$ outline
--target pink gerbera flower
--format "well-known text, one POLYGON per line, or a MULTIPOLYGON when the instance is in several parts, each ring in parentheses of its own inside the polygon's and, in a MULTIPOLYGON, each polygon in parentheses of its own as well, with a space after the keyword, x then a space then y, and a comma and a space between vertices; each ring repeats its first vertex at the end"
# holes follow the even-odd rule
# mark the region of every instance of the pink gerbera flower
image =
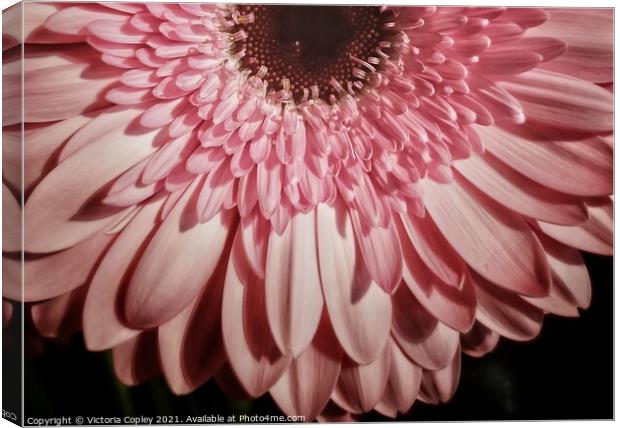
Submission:
MULTIPOLYGON (((590 281, 579 250, 612 254, 612 10, 534 9, 478 7, 332 7, 141 3, 69 4, 26 3, 24 77, 25 167, 25 300, 32 303, 32 318, 43 335, 54 337, 83 328, 86 345, 91 350, 113 349, 116 373, 126 384, 135 384, 161 371, 174 392, 184 395, 214 376, 225 392, 243 391, 254 398, 269 392, 284 413, 317 418, 327 406, 357 415, 374 409, 391 416, 407 411, 416 399, 434 403, 448 401, 459 383, 461 352, 480 357, 494 348, 500 336, 523 341, 538 336, 545 312, 574 317, 590 302, 590 281)), ((19 110, 4 117, 6 187, 20 189, 18 159, 19 110)), ((5 298, 19 299, 19 258, 5 257, 5 298)), ((19 58, 6 62, 5 101, 19 98, 19 58)), ((19 233, 4 242, 5 252, 19 251, 19 233)), ((5 209, 20 212, 19 203, 4 196, 5 209)), ((6 34, 5 43, 17 43, 21 35, 6 34)))

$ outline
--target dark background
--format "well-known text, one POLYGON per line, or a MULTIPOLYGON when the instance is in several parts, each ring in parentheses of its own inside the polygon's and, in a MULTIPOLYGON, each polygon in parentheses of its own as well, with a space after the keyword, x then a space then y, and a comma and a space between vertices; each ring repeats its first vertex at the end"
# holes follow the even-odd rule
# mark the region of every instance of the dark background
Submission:
MULTIPOLYGON (((463 356, 461 381, 455 396, 449 403, 437 406, 416 402, 408 414, 400 416, 401 420, 451 421, 501 419, 612 419, 613 415, 613 259, 585 254, 593 285, 592 305, 580 318, 570 319, 547 315, 540 337, 528 343, 517 343, 502 339, 494 352, 480 359, 463 356)), ((109 353, 93 353, 85 350, 81 336, 77 335, 65 344, 45 342, 43 356, 26 358, 25 393, 27 417, 78 416, 172 415, 235 414, 281 414, 268 395, 254 401, 229 401, 214 382, 209 382, 190 395, 177 397, 168 390, 161 376, 136 387, 128 388, 118 383, 113 375, 109 353)), ((388 420, 376 412, 363 416, 364 421, 388 420)))

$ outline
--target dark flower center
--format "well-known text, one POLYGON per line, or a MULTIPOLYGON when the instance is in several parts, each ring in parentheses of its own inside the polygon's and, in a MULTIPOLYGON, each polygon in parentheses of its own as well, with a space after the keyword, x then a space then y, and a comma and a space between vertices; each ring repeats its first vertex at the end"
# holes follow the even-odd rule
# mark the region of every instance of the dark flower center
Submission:
POLYGON ((238 25, 230 31, 243 32, 244 38, 236 43, 234 49, 236 53, 243 52, 241 67, 259 75, 268 83, 268 91, 290 90, 296 102, 317 95, 324 100, 333 103, 338 97, 338 91, 356 92, 360 90, 368 76, 379 64, 379 57, 376 51, 380 45, 393 31, 390 26, 391 13, 384 11, 379 7, 291 6, 241 5, 236 8, 239 16, 254 19, 238 19, 238 25))

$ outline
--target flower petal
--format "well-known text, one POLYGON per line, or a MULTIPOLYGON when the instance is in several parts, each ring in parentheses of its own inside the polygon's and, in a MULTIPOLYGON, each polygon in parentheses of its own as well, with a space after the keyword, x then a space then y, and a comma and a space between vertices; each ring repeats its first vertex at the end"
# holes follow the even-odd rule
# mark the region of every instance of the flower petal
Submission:
POLYGON ((535 69, 511 78, 510 81, 500 83, 500 86, 518 98, 528 121, 538 122, 552 127, 574 131, 593 132, 606 132, 613 129, 613 95, 608 91, 590 82, 550 71, 535 69))
POLYGON ((24 217, 29 230, 25 235, 25 250, 32 252, 47 252, 61 250, 77 243, 109 225, 127 210, 101 207, 90 213, 87 204, 107 183, 133 165, 146 157, 154 151, 154 133, 145 131, 132 122, 141 111, 115 108, 103 113, 81 129, 72 139, 78 139, 82 133, 90 135, 90 141, 86 146, 57 166, 34 190, 26 203, 24 217), (123 139, 123 145, 118 144, 119 139, 123 139), (94 127, 97 131, 91 132, 94 127))
POLYGON ((391 218, 387 227, 371 226, 364 222, 356 210, 350 210, 350 214, 355 232, 356 240, 358 244, 367 269, 372 279, 384 290, 388 293, 392 293, 400 283, 402 276, 402 252, 397 231, 391 218))
POLYGON ((101 64, 76 63, 31 70, 27 68, 24 75, 24 120, 28 122, 45 122, 64 119, 103 107, 108 104, 104 97, 105 89, 115 82, 119 74, 117 68, 101 64))
POLYGON ((425 371, 423 375, 420 391, 420 400, 432 403, 446 402, 450 400, 456 391, 460 379, 461 363, 461 353, 459 348, 451 362, 446 368, 434 371, 425 371))
MULTIPOLYGON (((431 314, 450 327, 461 332, 468 331, 474 321, 476 301, 474 289, 470 277, 469 270, 456 254, 451 261, 439 261, 446 266, 450 263, 451 274, 455 275, 454 282, 446 283, 432 272, 414 248, 411 242, 417 242, 420 247, 428 245, 414 238, 410 241, 404 226, 398 222, 398 226, 404 259, 403 279, 415 297, 431 314)), ((426 216, 426 220, 411 219, 411 222, 418 225, 417 229, 425 228, 429 232, 434 229, 432 222, 426 216)), ((442 245, 443 237, 435 230, 438 239, 434 244, 442 245)), ((419 238, 418 231, 411 234, 419 238)), ((410 230, 416 229, 410 222, 410 230)))
POLYGON ((150 331, 141 334, 114 348, 112 353, 113 359, 114 370, 119 380, 125 385, 132 386, 136 385, 158 374, 160 370, 158 358, 152 358, 157 352, 157 337, 154 331, 150 331))
POLYGON ((543 312, 516 295, 502 290, 476 274, 475 279, 478 304, 477 319, 485 326, 512 340, 521 341, 532 339, 539 334, 543 319, 543 312))
MULTIPOLYGON (((49 299, 66 293, 86 283, 112 238, 112 236, 100 233, 66 250, 52 254, 28 257, 23 266, 24 272, 23 301, 28 302, 49 299)), ((20 259, 4 258, 4 283, 3 296, 14 300, 21 301, 21 263, 20 259)))
POLYGON ((414 363, 410 361, 393 340, 390 340, 389 351, 391 354, 391 361, 390 372, 386 388, 380 401, 375 409, 392 417, 396 417, 396 412, 405 413, 411 408, 417 397, 421 383, 423 370, 414 363))
POLYGON ((389 296, 370 280, 355 244, 353 229, 349 215, 341 200, 333 207, 322 204, 317 207, 317 232, 319 263, 322 287, 326 305, 332 325, 343 348, 350 357, 361 364, 366 364, 376 360, 388 341, 392 310, 389 296))
POLYGON ((526 216, 557 224, 577 224, 586 220, 587 214, 585 207, 578 198, 562 194, 545 187, 521 175, 490 154, 473 155, 468 159, 455 163, 455 167, 466 179, 483 192, 504 206, 526 216))
POLYGON ((81 327, 81 316, 85 295, 89 286, 82 286, 74 290, 49 300, 39 303, 33 305, 31 309, 32 319, 39 333, 44 336, 50 338, 66 337, 79 331, 81 327))
POLYGON ((226 265, 225 261, 219 264, 200 296, 173 319, 159 327, 158 344, 162 367, 162 371, 169 386, 177 394, 186 394, 192 391, 205 382, 216 373, 225 362, 225 358, 221 330, 221 305, 226 265))
POLYGON ((325 311, 313 342, 307 347, 299 357, 293 360, 278 382, 270 389, 270 393, 280 408, 288 415, 304 415, 308 421, 314 420, 327 404, 340 372, 342 352, 334 333, 329 323, 329 319, 325 311))
POLYGON ((237 232, 227 269, 222 306, 222 332, 228 361, 237 378, 243 387, 251 396, 256 397, 260 396, 272 387, 284 373, 292 359, 290 354, 284 355, 280 352, 273 338, 267 319, 264 282, 254 274, 248 265, 241 247, 240 233, 237 232))
POLYGON ((17 252, 21 250, 22 246, 22 234, 21 219, 22 215, 21 202, 18 202, 9 188, 3 183, 2 186, 2 229, 3 233, 2 238, 2 252, 17 252))
POLYGON ((319 324, 323 307, 323 297, 321 292, 317 251, 316 222, 316 214, 314 210, 306 214, 299 213, 292 218, 281 236, 272 229, 268 247, 265 280, 265 294, 268 319, 274 339, 283 353, 292 352, 294 357, 299 356, 312 340, 319 324))
POLYGON ((498 333, 486 327, 479 322, 476 322, 470 331, 466 334, 461 335, 461 349, 466 354, 473 357, 481 357, 492 351, 497 346, 500 337, 498 333))
POLYGON ((606 9, 582 8, 550 8, 546 10, 548 17, 545 23, 528 31, 528 35, 556 37, 567 44, 564 54, 550 62, 541 64, 541 68, 565 74, 596 83, 613 82, 613 12, 611 8, 606 9))
POLYGON ((125 316, 130 327, 139 328, 146 328, 158 326, 169 320, 181 311, 196 297, 212 275, 220 261, 230 234, 235 228, 235 218, 232 212, 224 210, 207 223, 197 223, 195 208, 200 183, 197 179, 186 191, 160 227, 146 248, 137 266, 128 288, 124 309, 125 316), (206 252, 205 241, 209 246, 206 252))
POLYGON ((450 363, 458 347, 459 333, 439 321, 425 310, 406 287, 399 287, 392 299, 394 308, 394 314, 392 324, 392 335, 401 348, 412 361, 424 368, 433 370, 445 367, 450 363))
POLYGON ((107 349, 119 345, 137 335, 140 331, 131 329, 127 327, 118 311, 119 300, 124 294, 127 282, 135 266, 158 223, 158 215, 163 204, 163 199, 159 198, 144 205, 115 240, 97 268, 91 282, 84 306, 83 319, 83 327, 85 343, 89 350, 96 351, 107 349))
POLYGON ((603 137, 596 137, 575 141, 550 141, 544 136, 523 128, 506 130, 498 128, 476 127, 476 131, 479 135, 485 147, 496 157, 523 175, 549 188, 572 195, 583 196, 599 196, 608 195, 613 192, 613 150, 603 137))
POLYGON ((549 270, 541 245, 525 221, 513 212, 505 209, 478 194, 461 178, 455 175, 455 180, 447 185, 435 183, 430 180, 424 182, 425 195, 424 202, 435 223, 446 239, 469 265, 476 271, 488 279, 507 289, 526 295, 538 296, 545 295, 549 287, 549 270))
POLYGON ((337 385, 332 395, 332 399, 340 406, 351 413, 362 413, 370 411, 379 401, 386 387, 389 378, 391 363, 391 355, 387 344, 376 360, 369 364, 365 365, 360 365, 351 361, 343 363, 337 385))
POLYGON ((602 198, 587 205, 589 217, 587 221, 577 226, 562 226, 545 223, 541 221, 536 222, 537 226, 547 235, 567 245, 581 250, 604 255, 613 255, 613 209, 612 202, 607 198, 602 198))

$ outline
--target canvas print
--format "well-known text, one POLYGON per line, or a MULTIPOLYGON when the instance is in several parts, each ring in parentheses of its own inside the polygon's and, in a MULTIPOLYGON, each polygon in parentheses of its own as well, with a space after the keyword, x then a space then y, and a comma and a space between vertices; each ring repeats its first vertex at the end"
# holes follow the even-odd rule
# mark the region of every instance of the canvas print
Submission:
POLYGON ((612 418, 613 98, 613 8, 288 5, 114 2, 25 2, 3 12, 3 339, 5 401, 13 403, 8 419, 33 426, 54 420, 62 425, 324 421, 612 418), (582 406, 555 403, 554 394, 572 395, 582 406), (550 401, 526 404, 540 386, 550 401), (24 393, 24 403, 7 394, 7 387, 24 393))

